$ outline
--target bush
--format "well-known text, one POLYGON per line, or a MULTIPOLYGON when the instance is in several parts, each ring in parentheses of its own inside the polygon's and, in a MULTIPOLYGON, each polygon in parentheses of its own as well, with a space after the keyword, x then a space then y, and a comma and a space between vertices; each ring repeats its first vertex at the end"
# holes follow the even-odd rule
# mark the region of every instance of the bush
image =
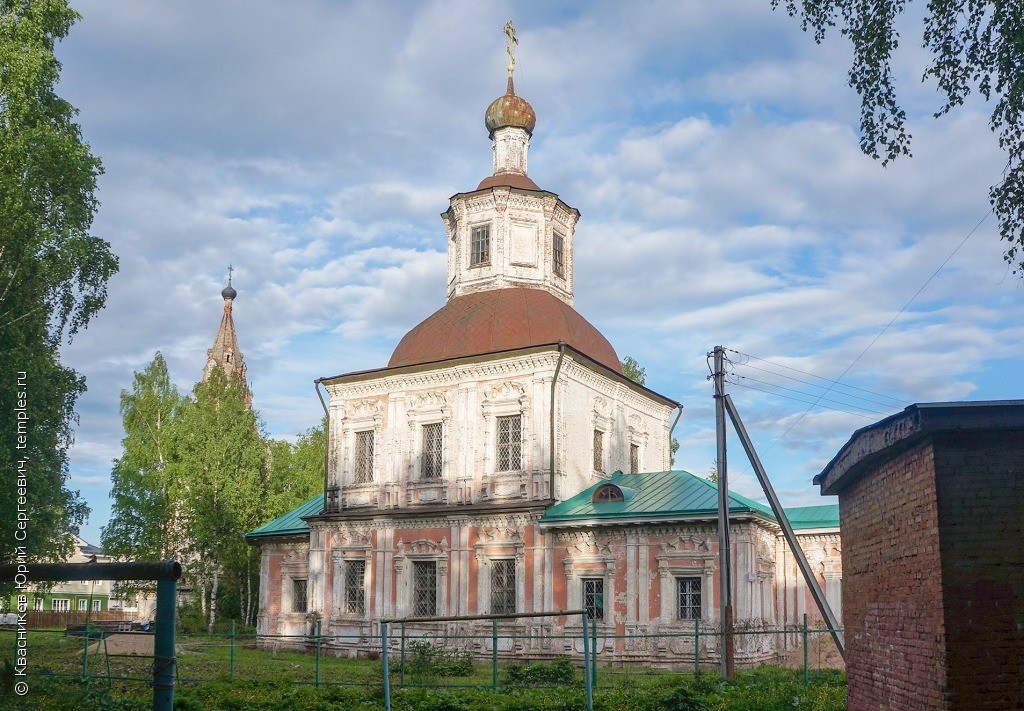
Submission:
POLYGON ((409 656, 404 663, 400 662, 396 666, 396 672, 405 671, 415 676, 422 677, 460 677, 472 674, 473 668, 473 655, 469 650, 447 650, 441 646, 436 646, 428 641, 412 641, 409 646, 409 656))
POLYGON ((575 668, 569 660, 563 659, 550 663, 537 663, 521 665, 517 664, 512 664, 507 667, 507 680, 509 684, 522 686, 540 683, 561 684, 571 684, 575 677, 575 668))

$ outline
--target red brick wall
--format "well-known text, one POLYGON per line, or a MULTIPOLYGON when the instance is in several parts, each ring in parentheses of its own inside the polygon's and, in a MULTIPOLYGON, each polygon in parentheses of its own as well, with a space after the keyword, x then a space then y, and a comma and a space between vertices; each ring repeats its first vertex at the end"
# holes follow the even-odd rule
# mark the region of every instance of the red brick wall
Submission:
POLYGON ((947 709, 945 691, 945 658, 939 542, 938 509, 933 475, 934 455, 931 443, 926 441, 896 456, 873 471, 866 473, 840 494, 843 545, 843 605, 848 685, 848 710, 907 709, 947 709))
POLYGON ((949 689, 954 708, 975 710, 1024 708, 1024 510, 1024 434, 953 434, 936 441, 935 449, 945 604, 949 689))

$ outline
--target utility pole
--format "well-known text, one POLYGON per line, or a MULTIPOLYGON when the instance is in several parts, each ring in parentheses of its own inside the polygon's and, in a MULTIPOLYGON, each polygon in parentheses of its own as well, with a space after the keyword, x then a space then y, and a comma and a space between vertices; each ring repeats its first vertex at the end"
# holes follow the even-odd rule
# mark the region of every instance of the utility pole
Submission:
POLYGON ((719 580, 720 614, 722 635, 721 652, 721 672, 724 678, 733 678, 734 669, 731 544, 729 526, 729 510, 726 435, 724 350, 723 346, 715 346, 713 353, 714 363, 714 394, 716 414, 718 513, 719 564, 720 574, 719 580))

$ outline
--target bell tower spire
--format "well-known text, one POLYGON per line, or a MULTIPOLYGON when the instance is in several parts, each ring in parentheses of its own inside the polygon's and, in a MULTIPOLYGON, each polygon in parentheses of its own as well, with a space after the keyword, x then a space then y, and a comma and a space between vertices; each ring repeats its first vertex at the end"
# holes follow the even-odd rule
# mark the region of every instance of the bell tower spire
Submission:
POLYGON ((251 404, 252 397, 246 379, 246 365, 242 354, 238 346, 236 330, 233 321, 233 302, 237 296, 237 291, 232 287, 233 266, 229 265, 228 270, 228 285, 222 290, 221 295, 224 301, 222 318, 212 347, 208 351, 207 360, 203 373, 203 381, 208 380, 214 368, 220 366, 228 375, 237 374, 240 378, 246 393, 246 401, 251 404))

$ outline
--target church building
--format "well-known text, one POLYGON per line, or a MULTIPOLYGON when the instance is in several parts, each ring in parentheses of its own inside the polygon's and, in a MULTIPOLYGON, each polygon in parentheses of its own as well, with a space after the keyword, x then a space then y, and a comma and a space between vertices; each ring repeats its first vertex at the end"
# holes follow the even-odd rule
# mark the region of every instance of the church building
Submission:
MULTIPOLYGON (((694 659, 693 638, 645 636, 713 629, 717 622, 717 489, 704 479, 671 468, 670 441, 682 404, 626 378, 610 341, 573 308, 575 244, 580 213, 555 193, 538 186, 528 174, 528 153, 537 118, 531 105, 514 92, 511 61, 506 92, 487 107, 484 121, 492 143, 493 173, 471 190, 454 195, 442 215, 448 252, 445 305, 401 338, 386 367, 320 378, 330 397, 325 494, 247 535, 261 551, 259 634, 308 635, 317 620, 339 655, 379 649, 380 619, 587 610, 597 621, 602 658, 670 665, 694 659)), ((730 498, 737 629, 776 629, 800 624, 805 611, 815 622, 818 613, 769 508, 734 493, 730 498)), ((841 573, 837 506, 792 509, 793 523, 834 607, 838 610, 841 573)), ((581 650, 579 617, 524 617, 500 623, 517 637, 500 647, 501 653, 542 659, 581 650)), ((408 634, 482 634, 479 642, 461 642, 478 652, 489 651, 490 620, 406 624, 408 634)), ((782 651, 774 637, 738 639, 737 662, 771 660, 782 651)), ((719 643, 710 635, 701 638, 701 658, 714 659, 719 643)))

